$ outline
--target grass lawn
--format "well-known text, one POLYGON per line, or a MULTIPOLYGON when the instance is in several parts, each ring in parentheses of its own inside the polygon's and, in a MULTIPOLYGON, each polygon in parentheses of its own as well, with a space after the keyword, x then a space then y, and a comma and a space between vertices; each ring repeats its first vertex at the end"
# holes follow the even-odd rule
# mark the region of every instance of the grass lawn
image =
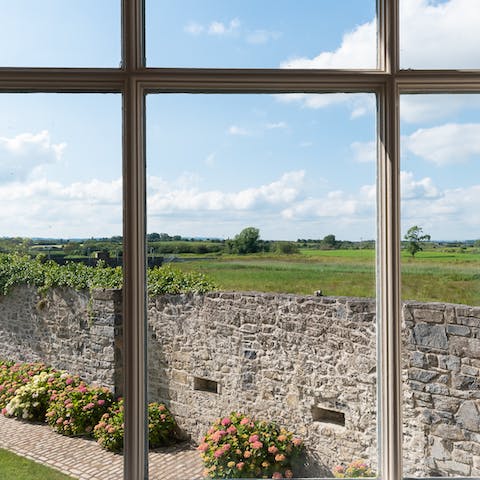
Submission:
MULTIPOLYGON (((174 265, 184 270, 193 270, 200 271, 208 275, 219 284, 222 290, 277 292, 281 293, 310 294, 321 289, 324 295, 339 296, 375 297, 375 252, 371 250, 333 250, 327 251, 306 249, 295 255, 282 255, 264 254, 241 256, 224 256, 218 259, 180 263, 174 265)), ((425 251, 418 254, 413 258, 403 251, 401 260, 402 270, 402 296, 403 300, 434 301, 473 305, 480 305, 480 254, 454 252, 425 251)))
POLYGON ((0 480, 71 480, 75 477, 70 477, 48 467, 39 464, 23 457, 14 454, 6 450, 0 449, 0 480))

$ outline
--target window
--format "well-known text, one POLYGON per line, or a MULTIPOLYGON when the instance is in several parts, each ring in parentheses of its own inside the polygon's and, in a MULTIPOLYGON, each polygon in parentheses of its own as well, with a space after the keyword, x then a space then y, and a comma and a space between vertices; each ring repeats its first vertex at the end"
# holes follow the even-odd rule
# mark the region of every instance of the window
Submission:
MULTIPOLYGON (((312 94, 365 94, 376 96, 377 131, 376 140, 366 138, 357 146, 359 155, 372 156, 372 146, 377 149, 377 254, 377 292, 379 417, 379 476, 386 480, 400 480, 403 476, 402 412, 403 408, 401 347, 402 339, 401 322, 402 316, 400 270, 401 235, 405 234, 400 228, 400 95, 480 93, 480 73, 476 70, 403 70, 399 67, 445 67, 444 63, 424 61, 412 54, 412 48, 419 52, 425 47, 408 29, 415 18, 400 13, 400 6, 405 5, 439 13, 450 8, 456 14, 478 12, 476 1, 440 0, 377 0, 377 69, 372 62, 358 64, 338 63, 338 69, 317 69, 315 64, 295 63, 298 68, 244 69, 239 67, 272 67, 260 57, 251 62, 247 56, 238 64, 226 62, 215 67, 238 67, 215 69, 211 64, 201 65, 201 57, 172 58, 170 46, 166 45, 167 54, 152 53, 152 61, 146 62, 155 28, 154 19, 146 19, 148 44, 145 50, 145 12, 143 0, 122 0, 122 59, 119 68, 35 68, 30 65, 72 67, 65 59, 25 62, 22 69, 8 54, 0 71, 0 92, 112 93, 122 94, 123 103, 123 190, 125 389, 125 431, 124 479, 141 480, 147 477, 147 438, 144 424, 147 380, 146 341, 146 188, 146 98, 159 94, 290 94, 299 101, 308 102, 312 94), (408 47, 405 56, 401 45, 408 47)), ((348 418, 342 416, 342 406, 317 402, 310 413, 314 423, 327 419, 333 429, 342 429, 348 418)), ((188 379, 193 393, 210 399, 219 396, 213 393, 215 379, 207 371, 194 374, 188 379)), ((475 51, 463 48, 479 44, 469 36, 456 52, 470 52, 468 58, 458 58, 461 68, 474 67, 475 51)), ((240 28, 233 15, 225 15, 221 24, 213 25, 212 32, 226 32, 240 28)), ((253 41, 275 40, 275 34, 256 24, 252 29, 253 41)), ((100 66, 116 64, 116 59, 100 57, 92 60, 79 59, 74 65, 100 66)), ((207 20, 192 18, 192 23, 186 25, 192 34, 200 34, 212 25, 207 20)), ((462 411, 462 418, 476 427, 475 406, 471 401, 462 411)), ((418 338, 428 343, 428 335, 437 337, 422 326, 417 328, 418 338)), ((473 466, 465 474, 478 475, 478 455, 473 466)), ((436 452, 449 450, 435 438, 436 452)), ((94 2, 84 7, 93 14, 98 5, 94 2)), ((475 379, 473 366, 463 376, 475 379)), ((315 51, 297 53, 313 59, 315 51)), ((90 32, 81 31, 82 39, 91 39, 90 32)), ((454 461, 444 456, 438 466, 454 461)), ((437 35, 448 35, 449 29, 439 29, 437 35)), ((155 39, 156 49, 166 38, 155 39)), ((457 328, 454 334, 461 337, 462 328, 457 328)), ((9 21, 8 15, 2 15, 2 22, 9 21)), ((479 29, 468 29, 471 36, 479 29)), ((473 142, 473 133, 465 142, 473 142)), ((168 9, 164 21, 168 25, 168 9)), ((346 8, 341 16, 350 14, 346 8)), ((425 182, 419 188, 429 188, 425 182)), ((420 354, 415 361, 421 362, 420 354)))

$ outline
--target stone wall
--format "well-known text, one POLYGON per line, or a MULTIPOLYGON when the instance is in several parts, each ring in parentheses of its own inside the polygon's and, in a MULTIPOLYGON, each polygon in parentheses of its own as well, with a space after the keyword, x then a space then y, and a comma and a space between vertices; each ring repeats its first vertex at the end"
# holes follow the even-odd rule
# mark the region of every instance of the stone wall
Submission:
POLYGON ((182 429, 198 440, 215 418, 237 410, 275 421, 291 429, 303 437, 311 454, 309 475, 322 476, 328 473, 324 466, 332 467, 334 462, 349 461, 361 455, 375 461, 376 411, 375 309, 374 303, 359 299, 293 296, 250 293, 214 293, 204 296, 171 296, 159 297, 150 302, 148 312, 151 343, 149 358, 149 385, 151 398, 161 398, 169 404, 182 429), (204 379, 217 383, 218 394, 205 390, 204 379))
POLYGON ((121 292, 113 290, 106 291, 98 290, 91 293, 59 288, 50 290, 44 297, 39 296, 35 288, 26 286, 16 287, 8 296, 0 296, 0 357, 23 362, 42 361, 59 369, 63 369, 80 375, 88 382, 107 386, 119 394, 122 392, 123 374, 121 367, 121 328, 122 324, 121 309, 121 292))
MULTIPOLYGON (((375 302, 367 299, 317 297, 273 294, 216 292, 206 295, 161 296, 150 300, 148 307, 149 348, 148 367, 150 400, 166 401, 185 434, 197 441, 214 419, 233 410, 239 410, 281 423, 304 437, 309 453, 307 476, 324 476, 333 465, 362 457, 376 464, 376 363, 375 302)), ((404 414, 405 468, 407 476, 480 476, 480 307, 433 303, 428 304, 409 302, 403 306, 404 414)), ((97 291, 91 296, 66 289, 54 289, 41 299, 31 287, 17 287, 9 296, 0 298, 0 356, 22 361, 39 360, 82 375, 85 379, 122 390, 122 353, 121 291, 97 291)))

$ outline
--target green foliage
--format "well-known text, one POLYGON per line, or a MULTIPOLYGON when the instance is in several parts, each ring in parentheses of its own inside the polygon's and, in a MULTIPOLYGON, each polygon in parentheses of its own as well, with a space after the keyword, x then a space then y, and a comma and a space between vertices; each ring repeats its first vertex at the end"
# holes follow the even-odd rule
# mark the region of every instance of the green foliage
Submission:
POLYGON ((111 392, 105 387, 100 388, 89 386, 83 382, 77 385, 73 384, 68 385, 62 390, 57 393, 52 394, 46 415, 47 423, 57 432, 67 436, 78 435, 88 435, 92 434, 94 428, 112 404, 113 398, 111 392))
POLYGON ((299 248, 297 244, 293 242, 276 242, 275 245, 275 252, 279 254, 283 254, 288 255, 299 253, 299 248))
MULTIPOLYGON (((107 450, 119 453, 123 450, 124 428, 124 407, 122 398, 118 402, 114 402, 109 411, 102 416, 101 421, 94 427, 94 436, 99 444, 107 450)), ((149 429, 149 444, 150 448, 156 448, 160 446, 168 445, 173 439, 173 434, 175 426, 174 418, 164 404, 150 403, 148 407, 149 429)))
POLYGON ((292 463, 293 458, 301 452, 303 447, 302 442, 299 438, 294 437, 292 433, 272 423, 251 419, 240 413, 233 412, 229 417, 218 419, 208 431, 198 448, 201 453, 205 468, 203 476, 213 478, 293 478, 292 463))
POLYGON ((218 287, 202 273, 194 272, 183 272, 168 265, 161 267, 155 267, 148 270, 148 295, 155 296, 162 294, 177 294, 193 292, 194 293, 203 293, 214 290, 218 287))
POLYGON ((335 478, 355 478, 376 477, 376 473, 371 469, 365 461, 361 460, 355 460, 346 466, 341 465, 335 466, 332 472, 335 478))
MULTIPOLYGON (((40 293, 44 293, 49 289, 55 287, 69 287, 77 290, 103 288, 121 288, 123 283, 122 267, 109 267, 100 260, 94 268, 80 263, 68 263, 64 265, 60 265, 52 261, 43 261, 42 257, 31 259, 28 255, 12 254, 0 254, 0 294, 6 295, 13 286, 24 284, 37 287, 40 293)), ((163 267, 156 267, 148 271, 149 289, 149 295, 157 295, 163 293, 185 293, 189 292, 202 293, 216 289, 216 285, 204 275, 196 273, 183 273, 168 266, 163 267)))
POLYGON ((227 243, 228 249, 231 253, 240 254, 244 254, 255 253, 260 251, 260 236, 259 229, 252 227, 248 227, 244 229, 231 240, 227 243))
POLYGON ((432 238, 427 234, 423 234, 423 229, 415 225, 410 228, 404 236, 404 240, 407 241, 407 250, 413 258, 416 253, 423 250, 423 246, 424 242, 428 241, 432 238))

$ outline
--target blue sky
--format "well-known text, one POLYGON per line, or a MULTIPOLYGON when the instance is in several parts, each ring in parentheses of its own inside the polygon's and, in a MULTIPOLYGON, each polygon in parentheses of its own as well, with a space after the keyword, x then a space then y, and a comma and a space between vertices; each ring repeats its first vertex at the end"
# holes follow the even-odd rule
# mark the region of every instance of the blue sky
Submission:
MULTIPOLYGON (((173 234, 231 237, 247 225, 257 226, 265 239, 321 238, 332 233, 342 239, 361 240, 375 237, 375 97, 369 94, 343 95, 208 95, 166 94, 147 98, 148 230, 173 234)), ((121 100, 120 95, 0 94, 0 197, 4 207, 0 213, 0 235, 74 237, 104 236, 121 234, 121 100)), ((150 66, 187 67, 375 68, 375 2, 354 0, 338 2, 313 0, 291 1, 216 0, 171 2, 147 0, 147 59, 150 66)), ((476 214, 480 195, 480 95, 409 95, 401 98, 403 231, 418 223, 435 239, 480 239, 480 214, 476 214)), ((10 48, 0 50, 0 64, 10 66, 118 66, 120 56, 119 1, 46 2, 0 0, 0 42, 10 48)), ((402 66, 415 68, 480 68, 478 57, 480 10, 474 0, 402 0, 402 66)))

